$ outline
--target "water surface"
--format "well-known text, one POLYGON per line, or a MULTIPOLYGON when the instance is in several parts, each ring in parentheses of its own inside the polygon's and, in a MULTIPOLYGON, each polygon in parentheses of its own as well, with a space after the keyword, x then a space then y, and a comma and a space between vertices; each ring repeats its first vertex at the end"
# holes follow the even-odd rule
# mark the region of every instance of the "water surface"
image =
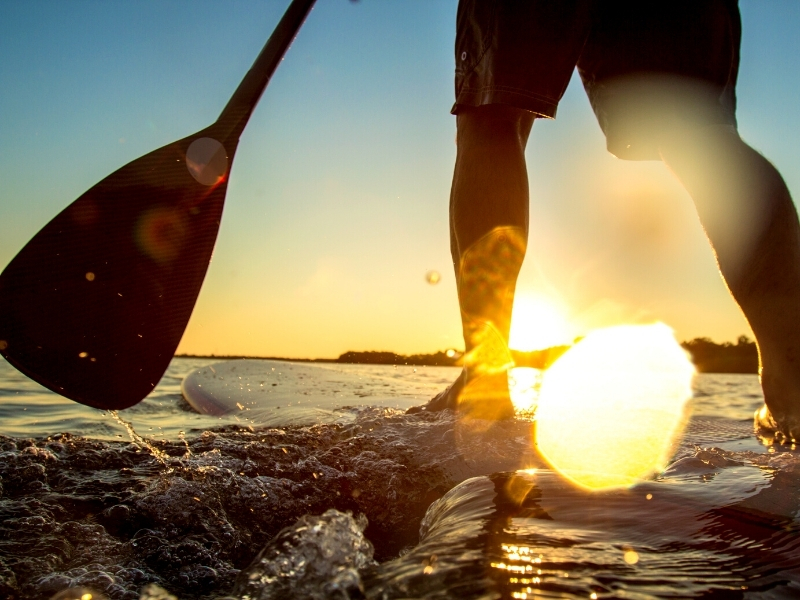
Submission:
POLYGON ((420 403, 458 373, 451 368, 331 365, 313 371, 278 362, 283 377, 315 377, 314 389, 341 404, 330 421, 306 426, 279 427, 274 416, 246 410, 219 418, 193 414, 179 395, 181 377, 212 361, 176 358, 153 394, 141 404, 120 414, 144 439, 132 441, 125 427, 107 414, 59 398, 0 362, 0 596, 43 599, 72 586, 86 586, 113 599, 155 598, 167 592, 179 598, 687 598, 791 598, 800 596, 800 460, 793 449, 763 447, 752 433, 751 414, 763 401, 755 375, 698 375, 694 381, 693 415, 670 467, 659 477, 625 490, 589 493, 568 484, 537 456, 531 438, 533 424, 528 418, 486 427, 460 423, 450 413, 405 415, 402 408, 420 403), (387 393, 397 396, 397 408, 369 406, 369 396, 386 398, 387 393))

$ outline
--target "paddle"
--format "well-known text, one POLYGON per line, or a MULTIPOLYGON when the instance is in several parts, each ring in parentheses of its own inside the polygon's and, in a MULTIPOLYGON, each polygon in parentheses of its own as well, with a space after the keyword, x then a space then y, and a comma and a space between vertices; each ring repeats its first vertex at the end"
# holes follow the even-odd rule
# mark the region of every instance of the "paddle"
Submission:
POLYGON ((163 147, 128 164, 99 182, 49 222, 19 253, 0 275, 0 352, 17 369, 48 388, 72 400, 101 409, 122 409, 136 404, 150 392, 166 370, 185 329, 208 268, 221 217, 230 169, 240 136, 270 78, 316 0, 293 0, 277 27, 215 123, 200 132, 163 147))

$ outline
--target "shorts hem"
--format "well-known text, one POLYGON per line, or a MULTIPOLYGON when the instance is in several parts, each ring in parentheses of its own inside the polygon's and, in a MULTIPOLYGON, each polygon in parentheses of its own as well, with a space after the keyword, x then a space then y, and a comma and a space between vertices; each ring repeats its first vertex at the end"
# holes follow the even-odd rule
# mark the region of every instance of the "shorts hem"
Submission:
POLYGON ((457 114, 460 107, 465 106, 476 107, 493 104, 507 105, 534 113, 536 117, 554 119, 556 115, 558 103, 529 93, 517 90, 484 87, 479 89, 462 88, 457 95, 456 101, 451 110, 451 114, 457 114))

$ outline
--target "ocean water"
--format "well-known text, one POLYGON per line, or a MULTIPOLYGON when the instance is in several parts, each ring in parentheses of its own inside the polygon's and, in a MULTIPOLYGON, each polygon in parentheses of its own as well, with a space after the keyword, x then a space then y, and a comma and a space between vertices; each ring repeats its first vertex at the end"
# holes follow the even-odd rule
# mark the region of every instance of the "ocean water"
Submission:
POLYGON ((589 492, 570 485, 536 454, 530 415, 491 425, 461 422, 450 413, 405 415, 405 407, 421 404, 455 378, 456 368, 276 363, 268 408, 248 407, 217 418, 194 413, 179 392, 183 376, 214 361, 176 358, 151 397, 117 416, 77 405, 45 390, 0 361, 0 598, 79 598, 90 589, 94 599, 289 598, 800 598, 800 454, 792 448, 765 445, 752 433, 752 413, 763 401, 756 376, 700 374, 693 380, 692 416, 666 472, 623 491, 589 492), (297 406, 323 402, 326 410, 303 422, 297 406))

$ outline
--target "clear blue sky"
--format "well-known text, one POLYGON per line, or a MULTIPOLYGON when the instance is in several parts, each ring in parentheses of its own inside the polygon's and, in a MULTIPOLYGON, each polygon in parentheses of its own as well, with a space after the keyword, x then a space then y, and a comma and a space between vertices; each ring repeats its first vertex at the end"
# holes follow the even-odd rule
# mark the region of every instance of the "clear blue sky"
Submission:
MULTIPOLYGON (((242 138, 232 172, 223 222, 211 269, 180 351, 295 356, 335 356, 347 350, 386 349, 406 353, 462 346, 447 237, 447 204, 454 157, 455 120, 451 115, 455 0, 320 0, 269 87, 242 138), (438 286, 429 285, 423 276, 433 268, 444 275, 438 286)), ((213 122, 261 48, 288 3, 283 1, 49 1, 0 2, 0 268, 54 215, 104 176, 148 151, 192 133, 213 122)), ((727 341, 749 331, 719 279, 689 199, 660 163, 624 163, 605 153, 603 138, 575 76, 554 121, 536 121, 528 151, 532 198, 531 252, 518 285, 523 294, 545 294, 562 302, 572 318, 586 326, 659 319, 673 327, 681 340, 703 335, 727 341)), ((795 193, 800 196, 800 84, 800 3, 795 0, 742 0, 743 36, 738 112, 741 135, 776 164, 795 193)))

